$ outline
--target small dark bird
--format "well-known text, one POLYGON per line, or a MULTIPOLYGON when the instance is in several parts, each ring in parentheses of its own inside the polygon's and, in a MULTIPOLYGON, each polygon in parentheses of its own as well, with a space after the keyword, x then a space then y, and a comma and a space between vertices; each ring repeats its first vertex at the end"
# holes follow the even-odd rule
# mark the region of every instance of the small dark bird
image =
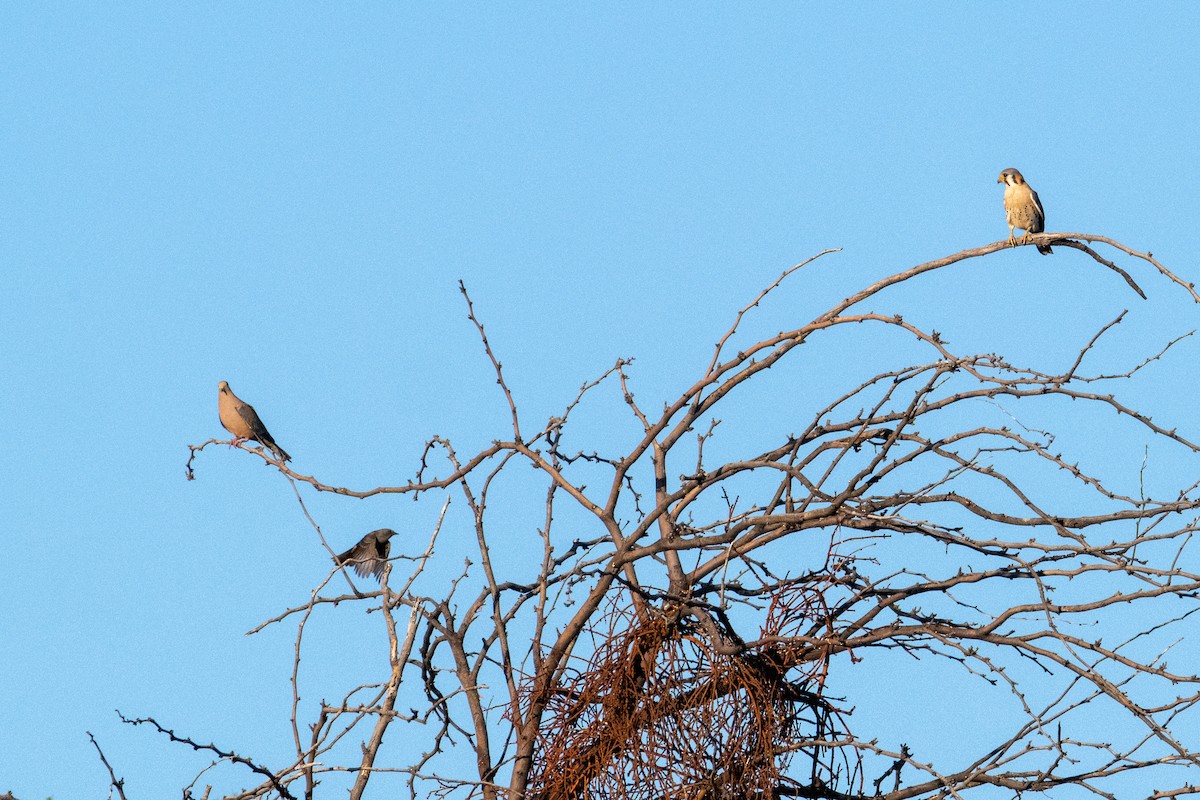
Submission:
POLYGON ((246 440, 254 440, 272 450, 278 459, 285 462, 291 460, 290 456, 277 444, 262 422, 254 408, 236 396, 226 381, 220 381, 218 387, 218 407, 220 423, 235 437, 235 441, 246 440))
POLYGON ((358 543, 345 552, 334 557, 334 562, 339 565, 350 564, 361 577, 372 575, 379 580, 386 565, 390 549, 389 539, 397 534, 393 530, 385 528, 373 531, 364 536, 358 543))
MULTIPOLYGON (((1029 186, 1020 172, 1012 167, 1001 171, 997 182, 1006 185, 1003 199, 1010 235, 1009 242, 1016 246, 1015 229, 1019 228, 1025 231, 1021 242, 1028 244, 1031 240, 1031 234, 1045 232, 1045 214, 1037 193, 1029 186)), ((1051 254, 1052 250, 1048 245, 1037 244, 1037 250, 1044 255, 1051 254)))

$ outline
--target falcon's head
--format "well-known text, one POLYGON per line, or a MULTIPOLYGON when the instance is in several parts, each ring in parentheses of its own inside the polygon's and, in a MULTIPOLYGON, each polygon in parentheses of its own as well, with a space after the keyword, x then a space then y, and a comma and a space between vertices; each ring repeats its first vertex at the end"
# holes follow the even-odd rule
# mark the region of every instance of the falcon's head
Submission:
POLYGON ((1007 168, 1000 173, 997 182, 1011 186, 1024 184, 1025 181, 1021 173, 1016 168, 1007 168))

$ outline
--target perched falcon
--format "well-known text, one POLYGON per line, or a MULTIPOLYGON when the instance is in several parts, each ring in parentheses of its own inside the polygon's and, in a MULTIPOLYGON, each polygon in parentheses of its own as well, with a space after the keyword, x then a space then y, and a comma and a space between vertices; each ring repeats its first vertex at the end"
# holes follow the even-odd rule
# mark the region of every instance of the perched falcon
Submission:
POLYGON ((376 579, 380 579, 390 552, 390 539, 397 532, 386 528, 373 531, 364 536, 359 542, 347 551, 334 557, 334 562, 339 565, 350 564, 360 576, 365 577, 373 574, 376 579))
POLYGON ((218 388, 218 409, 220 421, 224 428, 234 435, 235 440, 254 440, 271 449, 280 460, 285 462, 291 460, 290 456, 277 444, 260 419, 253 407, 243 401, 234 394, 226 381, 220 381, 218 388))
MULTIPOLYGON (((1017 244, 1014 229, 1019 228, 1025 231, 1021 243, 1029 243, 1030 234, 1045 232, 1045 217, 1043 208, 1037 193, 1028 185, 1020 172, 1012 167, 1001 171, 997 182, 1005 184, 1004 203, 1010 235, 1010 243, 1017 244)), ((1052 249, 1046 245, 1037 244, 1037 250, 1044 255, 1052 253, 1052 249)))

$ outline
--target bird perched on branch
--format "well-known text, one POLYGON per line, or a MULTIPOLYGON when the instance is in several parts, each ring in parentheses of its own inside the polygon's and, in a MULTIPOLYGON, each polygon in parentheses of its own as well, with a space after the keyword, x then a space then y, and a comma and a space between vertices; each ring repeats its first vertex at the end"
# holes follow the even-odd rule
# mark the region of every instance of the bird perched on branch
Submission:
POLYGON ((355 545, 345 552, 334 557, 334 562, 339 565, 350 564, 360 576, 365 577, 373 574, 376 579, 380 579, 390 552, 390 538, 396 535, 395 531, 385 528, 373 531, 367 534, 355 545))
POLYGON ((218 387, 218 408, 220 421, 224 428, 234 435, 235 443, 246 440, 253 440, 271 449, 279 460, 286 462, 292 459, 275 441, 264 425, 253 407, 236 396, 226 381, 220 381, 218 387))
MULTIPOLYGON (((1045 222, 1044 210, 1037 194, 1026 182, 1021 173, 1012 167, 1001 171, 997 182, 1006 185, 1003 199, 1010 235, 1010 243, 1017 245, 1014 228, 1024 229, 1025 233, 1022 238, 1022 243, 1029 243, 1032 234, 1044 232, 1045 222)), ((1037 244, 1037 250, 1044 255, 1051 254, 1052 250, 1048 245, 1037 244)))

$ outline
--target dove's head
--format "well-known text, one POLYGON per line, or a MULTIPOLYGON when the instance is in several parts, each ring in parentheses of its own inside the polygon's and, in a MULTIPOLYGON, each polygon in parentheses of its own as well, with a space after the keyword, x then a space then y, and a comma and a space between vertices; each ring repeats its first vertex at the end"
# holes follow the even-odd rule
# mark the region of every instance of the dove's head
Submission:
POLYGON ((223 380, 219 382, 218 387, 219 392, 224 393, 230 393, 231 391, 229 385, 226 381, 223 380))

